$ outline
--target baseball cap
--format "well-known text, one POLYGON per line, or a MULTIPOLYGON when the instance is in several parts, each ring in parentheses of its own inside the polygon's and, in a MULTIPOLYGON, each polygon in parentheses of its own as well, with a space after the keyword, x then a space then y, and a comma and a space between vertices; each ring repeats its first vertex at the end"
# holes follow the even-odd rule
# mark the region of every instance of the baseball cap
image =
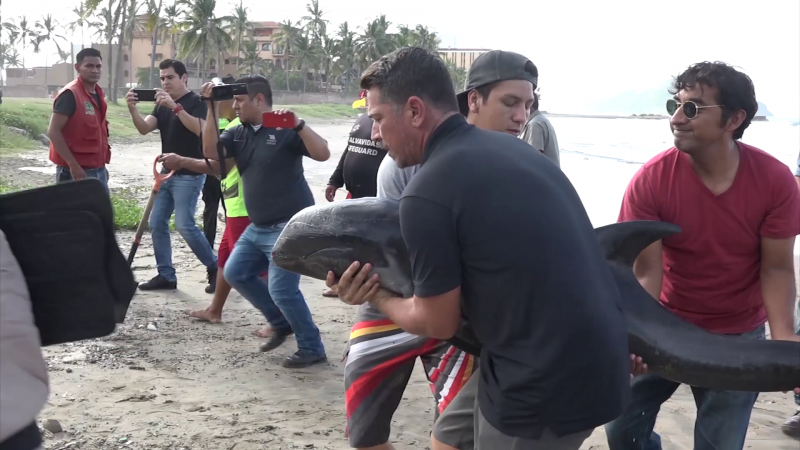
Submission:
POLYGON ((473 63, 468 72, 465 90, 457 94, 460 112, 465 116, 469 113, 467 99, 469 92, 475 89, 498 81, 515 80, 526 80, 532 83, 535 90, 538 82, 538 71, 535 65, 527 58, 520 54, 508 51, 492 50, 479 56, 473 63))

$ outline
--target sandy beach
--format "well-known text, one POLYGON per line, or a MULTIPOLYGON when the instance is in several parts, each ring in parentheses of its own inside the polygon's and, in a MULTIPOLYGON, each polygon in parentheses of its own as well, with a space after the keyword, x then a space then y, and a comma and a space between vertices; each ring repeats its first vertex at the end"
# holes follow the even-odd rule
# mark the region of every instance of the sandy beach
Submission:
MULTIPOLYGON (((178 289, 170 293, 136 293, 125 323, 112 335, 102 339, 45 348, 44 352, 50 370, 51 396, 39 419, 57 419, 65 431, 54 434, 46 431, 46 449, 330 449, 349 449, 345 431, 342 353, 356 310, 335 299, 323 298, 324 282, 303 277, 301 285, 327 348, 329 363, 302 370, 283 369, 279 361, 296 349, 293 340, 271 353, 258 353, 259 340, 251 333, 265 323, 259 312, 234 291, 227 302, 221 324, 201 323, 187 317, 185 310, 206 307, 212 296, 204 292, 206 271, 177 234, 173 233, 173 262, 178 273, 178 289)), ((614 222, 625 185, 641 163, 623 158, 605 158, 588 155, 577 146, 562 153, 562 167, 574 183, 595 226, 614 222)), ((398 449, 427 449, 433 416, 433 400, 419 364, 393 422, 392 441, 398 449)), ((756 450, 798 450, 800 444, 782 435, 780 425, 796 409, 791 394, 770 393, 760 395, 752 415, 745 448, 756 450)), ((113 146, 110 188, 152 185, 152 160, 160 151, 159 141, 142 144, 113 146)), ((683 387, 662 408, 655 429, 662 435, 664 449, 692 449, 695 408, 690 389, 683 387)), ((305 161, 306 176, 318 202, 324 202, 323 190, 343 150, 351 124, 340 122, 309 123, 330 143, 332 158, 324 163, 305 161)), ((32 184, 50 183, 53 171, 45 150, 37 150, 18 157, 4 158, 3 175, 27 180, 32 184)), ((135 276, 142 282, 156 274, 151 242, 147 233, 134 261, 135 276)), ((603 429, 597 429, 582 449, 607 449, 603 429)), ((119 246, 127 254, 134 233, 118 233, 119 246)), ((563 148, 569 139, 567 130, 558 136, 563 148)), ((554 125, 559 133, 568 119, 560 118, 554 125)), ((648 120, 649 126, 667 126, 664 121, 648 120)), ((345 193, 340 189, 336 200, 344 199, 345 193)), ((218 225, 218 244, 224 224, 218 225)))

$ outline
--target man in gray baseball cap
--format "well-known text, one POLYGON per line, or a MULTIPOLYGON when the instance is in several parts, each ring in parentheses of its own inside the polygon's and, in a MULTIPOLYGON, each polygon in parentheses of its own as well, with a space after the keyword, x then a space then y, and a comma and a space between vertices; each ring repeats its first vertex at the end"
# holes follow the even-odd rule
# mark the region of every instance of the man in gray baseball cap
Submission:
POLYGON ((493 50, 478 57, 469 69, 465 90, 457 94, 459 108, 462 114, 467 117, 468 122, 483 129, 500 130, 515 136, 519 135, 527 119, 528 111, 534 100, 534 93, 538 80, 538 71, 535 65, 527 58, 517 53, 498 50, 493 50))

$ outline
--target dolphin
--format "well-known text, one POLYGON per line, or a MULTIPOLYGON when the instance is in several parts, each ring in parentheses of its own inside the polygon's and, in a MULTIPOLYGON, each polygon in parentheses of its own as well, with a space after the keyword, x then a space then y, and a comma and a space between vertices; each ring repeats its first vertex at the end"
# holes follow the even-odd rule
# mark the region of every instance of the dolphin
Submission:
MULTIPOLYGON (((708 389, 759 392, 790 391, 800 386, 800 343, 784 341, 758 340, 710 332, 681 319, 650 296, 638 282, 632 271, 634 260, 644 248, 656 241, 680 232, 677 225, 656 221, 631 221, 595 228, 599 244, 620 291, 619 303, 626 320, 630 353, 641 357, 650 371, 672 381, 708 389)), ((398 201, 381 198, 364 198, 307 207, 296 214, 287 224, 273 247, 273 262, 283 269, 321 280, 332 270, 339 277, 353 261, 372 264, 382 287, 405 297, 413 295, 410 260, 400 229, 398 201)), ((479 355, 481 346, 465 320, 458 332, 449 342, 468 353, 479 355)))

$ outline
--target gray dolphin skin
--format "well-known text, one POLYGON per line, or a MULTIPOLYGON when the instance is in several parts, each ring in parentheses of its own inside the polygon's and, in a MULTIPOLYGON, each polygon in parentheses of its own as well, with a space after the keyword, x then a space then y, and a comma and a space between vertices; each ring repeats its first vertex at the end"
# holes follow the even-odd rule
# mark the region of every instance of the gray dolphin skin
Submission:
MULTIPOLYGON (((632 271, 633 262, 642 250, 655 241, 680 232, 680 228, 672 224, 652 221, 632 221, 595 228, 599 243, 619 288, 621 308, 626 318, 630 353, 641 356, 650 371, 673 381, 709 389, 761 392, 790 391, 800 386, 800 343, 784 341, 756 340, 709 332, 681 319, 652 298, 639 284, 632 271)), ((372 264, 380 277, 382 287, 408 298, 414 293, 409 257, 401 232, 399 218, 399 202, 381 198, 362 198, 309 207, 297 213, 288 223, 274 246, 273 262, 288 271, 323 280, 330 269, 339 277, 353 261, 372 264)), ((449 342, 472 354, 479 354, 481 345, 472 333, 468 323, 464 322, 460 330, 449 342)))

